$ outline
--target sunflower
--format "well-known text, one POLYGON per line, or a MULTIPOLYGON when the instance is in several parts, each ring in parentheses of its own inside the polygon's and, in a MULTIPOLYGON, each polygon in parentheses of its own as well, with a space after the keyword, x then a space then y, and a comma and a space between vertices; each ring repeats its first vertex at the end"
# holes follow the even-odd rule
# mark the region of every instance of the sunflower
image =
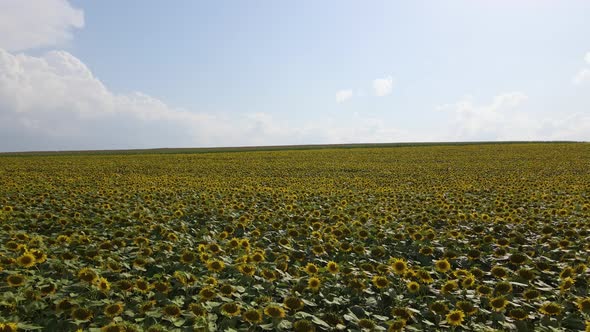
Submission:
POLYGON ((474 306, 474 304, 470 301, 459 301, 456 303, 456 307, 460 310, 462 311, 467 315, 472 315, 478 312, 478 308, 474 306))
POLYGON ((338 263, 337 263, 333 261, 329 261, 326 266, 327 271, 333 274, 335 274, 339 272, 339 267, 338 263))
POLYGON ((535 289, 529 289, 523 292, 523 298, 530 301, 536 299, 541 295, 539 291, 535 289))
POLYGON ((251 255, 251 258, 253 262, 258 263, 263 262, 265 259, 264 253, 261 251, 257 251, 251 255))
POLYGON ((47 296, 56 292, 57 288, 55 284, 51 283, 48 284, 40 287, 41 294, 44 296, 47 296))
POLYGON ((506 268, 496 265, 498 266, 494 266, 490 271, 493 276, 497 278, 503 278, 507 277, 508 273, 508 271, 506 268))
POLYGON ((301 310, 304 306, 304 303, 300 298, 292 296, 289 296, 284 299, 283 303, 285 307, 293 311, 301 310))
POLYGON ((389 281, 386 277, 377 275, 373 277, 372 280, 373 285, 379 289, 382 289, 388 286, 389 285, 389 281))
POLYGON ((517 320, 523 320, 527 318, 528 316, 528 314, 524 309, 520 308, 516 308, 509 311, 509 316, 514 319, 517 320))
POLYGON ((588 314, 589 312, 590 314, 590 297, 585 297, 587 298, 581 298, 576 301, 576 304, 580 312, 588 314))
POLYGON ((406 284, 406 286, 407 288, 410 293, 415 293, 419 291, 420 289, 420 284, 414 281, 411 281, 406 284))
POLYGON ((179 259, 181 263, 185 264, 189 264, 193 263, 196 259, 197 257, 196 253, 186 250, 181 254, 179 259))
POLYGON ((529 281, 533 280, 536 276, 534 272, 534 270, 526 268, 522 268, 516 271, 519 277, 527 281, 529 281))
POLYGON ((47 259, 47 255, 43 252, 41 250, 35 249, 31 249, 30 252, 35 258, 35 262, 38 264, 40 264, 46 261, 47 259))
POLYGON ((240 241, 240 247, 245 250, 248 251, 250 250, 250 244, 249 239, 245 238, 240 241))
POLYGON ((436 301, 431 304, 429 308, 430 308, 430 310, 437 314, 441 315, 447 313, 448 311, 448 307, 445 303, 440 301, 436 301))
POLYGON ((99 290, 104 293, 108 292, 111 288, 111 286, 107 279, 103 277, 101 277, 96 281, 96 285, 99 290))
POLYGON ((20 274, 10 274, 6 279, 7 282, 9 286, 13 287, 17 287, 21 286, 25 284, 26 280, 25 276, 24 276, 20 274))
POLYGON ((232 285, 228 284, 223 284, 219 289, 220 293, 227 296, 231 295, 234 291, 234 287, 232 285))
POLYGON ((264 314, 270 317, 275 319, 278 318, 284 318, 286 314, 284 309, 278 305, 272 304, 268 304, 264 309, 264 314))
POLYGON ((422 247, 419 251, 419 253, 423 255, 428 256, 432 255, 434 251, 432 247, 422 247))
POLYGON ((104 310, 104 314, 108 317, 114 317, 119 315, 123 312, 124 306, 123 304, 119 302, 120 303, 116 303, 110 304, 105 306, 104 310))
POLYGON ((406 325, 406 320, 402 319, 398 319, 394 321, 389 325, 388 332, 399 332, 403 331, 403 330, 406 325))
POLYGON ((503 282, 498 282, 495 287, 494 292, 497 294, 507 294, 511 293, 513 288, 512 287, 511 283, 506 281, 501 281, 503 282))
POLYGON ((277 279, 278 273, 269 269, 263 269, 260 274, 264 279, 270 282, 271 282, 277 279))
POLYGON ((373 330, 374 329, 376 325, 374 321, 370 319, 365 318, 361 318, 357 323, 358 325, 361 329, 373 330))
POLYGON ((509 258, 510 262, 515 265, 520 265, 524 264, 527 260, 528 259, 526 255, 521 253, 513 253, 509 258))
POLYGON ((570 267, 565 267, 560 273, 559 277, 562 279, 569 278, 567 277, 572 277, 575 275, 575 271, 574 269, 570 267))
POLYGON ((575 284, 575 280, 573 278, 569 277, 568 277, 564 279, 563 280, 560 285, 560 290, 562 293, 565 292, 571 288, 575 284))
POLYGON ((391 315, 395 317, 401 318, 407 321, 411 319, 413 317, 413 313, 408 308, 400 307, 396 307, 391 310, 391 315))
POLYGON ((446 293, 450 293, 457 289, 458 287, 458 285, 456 280, 448 280, 441 288, 441 293, 446 294, 446 293))
POLYGON ((217 254, 221 252, 222 251, 220 246, 216 243, 212 243, 208 245, 208 250, 212 253, 217 254))
POLYGON ((508 302, 505 297, 501 296, 497 297, 496 297, 490 300, 490 304, 493 309, 498 312, 501 311, 505 309, 508 303, 508 302))
POLYGON ((404 274, 408 267, 406 261, 402 259, 396 258, 394 258, 392 264, 392 268, 394 273, 400 275, 404 274))
POLYGON ((147 292, 151 289, 151 286, 146 280, 142 279, 137 279, 135 282, 135 286, 138 291, 142 293, 146 293, 147 292))
POLYGON ((156 291, 160 293, 166 294, 171 291, 171 286, 169 282, 167 281, 157 281, 152 284, 152 288, 156 290, 156 291))
POLYGON ((319 278, 315 277, 310 277, 308 280, 308 288, 313 291, 315 292, 318 291, 321 285, 321 281, 319 278))
POLYGON ((253 309, 249 309, 242 314, 242 318, 246 321, 253 324, 257 324, 261 322, 262 322, 263 316, 260 310, 253 309))
POLYGON ((554 302, 546 302, 540 307, 539 312, 545 315, 550 315, 548 316, 554 315, 558 315, 561 313, 562 309, 560 305, 554 302))
POLYGON ((490 296, 488 295, 492 294, 493 289, 486 285, 481 285, 477 287, 477 292, 482 296, 490 296))
POLYGON ((91 319, 93 315, 92 311, 89 310, 85 308, 84 308, 79 307, 74 309, 71 313, 71 317, 75 320, 83 321, 87 321, 91 319))
POLYGON ((234 249, 240 246, 240 240, 237 238, 233 238, 229 240, 228 244, 230 248, 234 249))
POLYGON ((237 302, 227 302, 229 303, 224 303, 221 307, 221 314, 227 317, 233 317, 238 316, 241 312, 240 304, 237 302))
POLYGON ((312 248, 312 252, 316 255, 320 255, 324 253, 325 252, 325 248, 321 245, 314 245, 312 248))
POLYGON ((241 264, 238 266, 238 270, 243 274, 249 276, 253 276, 256 272, 256 268, 254 265, 250 264, 241 264))
POLYGON ((304 269, 307 274, 311 275, 315 275, 319 272, 319 268, 314 264, 312 263, 308 263, 305 267, 304 269))
POLYGON ((178 317, 182 314, 182 310, 175 304, 168 304, 162 309, 162 313, 167 316, 172 317, 178 317))
POLYGON ((17 323, 10 322, 8 323, 0 323, 0 331, 5 332, 15 332, 18 330, 18 326, 17 323))
POLYGON ((224 262, 220 260, 210 260, 208 261, 207 262, 207 267, 210 271, 219 272, 223 270, 225 266, 224 262))
POLYGON ((126 332, 127 330, 125 326, 121 324, 113 323, 110 324, 102 327, 100 329, 101 332, 126 332))
POLYGON ((443 259, 435 261, 435 269, 439 272, 444 273, 448 272, 451 268, 451 264, 449 263, 447 259, 443 259))
POLYGON ((200 317, 204 317, 207 316, 207 311, 202 305, 194 303, 191 303, 189 306, 189 310, 196 316, 200 317))
POLYGON ((446 320, 449 325, 454 326, 459 326, 463 322, 465 315, 464 311, 458 310, 453 310, 446 315, 446 320))
POLYGON ((217 294, 214 288, 207 286, 205 287, 204 287, 199 291, 199 295, 200 297, 203 301, 207 301, 215 297, 217 294))
POLYGON ((78 273, 78 277, 82 280, 88 283, 95 283, 98 279, 98 275, 96 272, 89 268, 82 268, 78 273))
POLYGON ((434 280, 431 275, 429 271, 423 269, 419 269, 416 273, 418 277, 422 283, 429 284, 434 282, 434 280))
POLYGON ((312 332, 316 331, 314 324, 310 321, 305 319, 301 319, 296 321, 293 323, 293 331, 296 332, 312 332))

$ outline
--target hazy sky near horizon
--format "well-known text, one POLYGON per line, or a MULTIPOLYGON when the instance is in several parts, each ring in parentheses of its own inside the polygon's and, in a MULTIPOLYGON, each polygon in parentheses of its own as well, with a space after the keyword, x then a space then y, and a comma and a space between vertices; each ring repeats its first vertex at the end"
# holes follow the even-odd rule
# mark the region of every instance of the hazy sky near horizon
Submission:
POLYGON ((227 146, 430 141, 528 140, 590 140, 590 1, 525 0, 355 1, 162 1, 0 0, 0 151, 227 146))

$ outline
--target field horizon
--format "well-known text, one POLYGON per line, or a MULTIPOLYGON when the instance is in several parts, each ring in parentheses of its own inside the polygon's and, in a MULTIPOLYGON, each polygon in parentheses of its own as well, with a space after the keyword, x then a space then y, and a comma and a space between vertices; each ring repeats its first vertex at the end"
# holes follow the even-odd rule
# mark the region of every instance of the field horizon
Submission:
POLYGON ((182 147, 170 148, 166 147, 158 148, 122 149, 102 149, 80 150, 53 150, 19 151, 10 151, 0 152, 0 156, 29 155, 57 155, 80 154, 165 154, 232 152, 265 151, 298 150, 336 149, 371 148, 404 147, 452 146, 477 145, 484 145, 525 144, 581 144, 588 143, 588 141, 562 140, 551 140, 545 141, 541 140, 521 141, 458 141, 436 142, 405 142, 383 143, 343 143, 321 144, 281 145, 233 146, 199 147, 182 147))

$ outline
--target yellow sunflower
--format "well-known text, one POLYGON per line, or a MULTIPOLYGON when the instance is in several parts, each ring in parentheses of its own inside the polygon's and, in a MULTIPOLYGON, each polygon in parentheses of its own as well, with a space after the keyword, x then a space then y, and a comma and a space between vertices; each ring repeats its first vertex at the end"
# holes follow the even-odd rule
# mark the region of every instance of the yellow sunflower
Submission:
POLYGON ((463 322, 465 315, 463 311, 459 310, 453 310, 446 315, 446 320, 449 325, 454 326, 459 326, 463 322))
POLYGON ((319 278, 315 277, 312 277, 308 279, 308 288, 313 291, 316 292, 320 289, 321 284, 321 280, 319 278))

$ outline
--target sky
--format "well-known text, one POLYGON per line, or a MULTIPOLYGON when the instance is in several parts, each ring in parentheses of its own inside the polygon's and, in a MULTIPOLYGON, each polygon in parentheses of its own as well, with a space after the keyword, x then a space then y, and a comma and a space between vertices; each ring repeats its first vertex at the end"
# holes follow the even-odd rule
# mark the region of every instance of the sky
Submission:
POLYGON ((590 1, 525 0, 337 1, 163 1, 0 0, 0 151, 70 150, 351 143, 533 140, 590 140, 590 1))

